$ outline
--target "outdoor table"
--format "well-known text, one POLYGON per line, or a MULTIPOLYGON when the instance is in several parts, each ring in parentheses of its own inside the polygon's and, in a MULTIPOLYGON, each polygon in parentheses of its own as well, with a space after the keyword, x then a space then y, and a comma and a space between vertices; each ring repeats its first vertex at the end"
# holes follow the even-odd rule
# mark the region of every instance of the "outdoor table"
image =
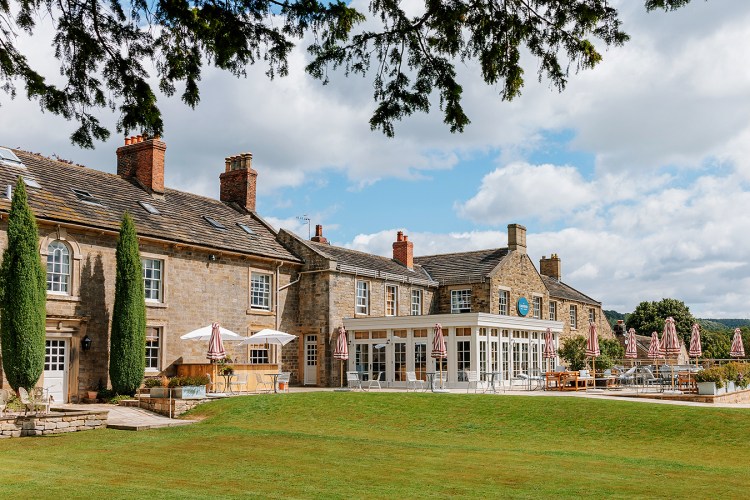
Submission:
POLYGON ((224 373, 222 375, 225 381, 224 390, 229 392, 230 394, 234 394, 231 384, 231 380, 235 375, 232 373, 224 373))
POLYGON ((489 381, 488 387, 484 390, 485 394, 490 389, 493 393, 497 393, 496 387, 495 382, 496 384, 496 379, 501 379, 502 373, 503 372, 495 371, 493 372, 483 372, 484 376, 489 376, 489 381))
POLYGON ((432 392, 449 392, 442 387, 436 389, 435 384, 442 382, 439 372, 426 372, 427 382, 432 392))
POLYGON ((273 389, 274 393, 277 393, 277 380, 281 373, 266 373, 265 376, 273 379, 272 384, 273 382, 273 389))

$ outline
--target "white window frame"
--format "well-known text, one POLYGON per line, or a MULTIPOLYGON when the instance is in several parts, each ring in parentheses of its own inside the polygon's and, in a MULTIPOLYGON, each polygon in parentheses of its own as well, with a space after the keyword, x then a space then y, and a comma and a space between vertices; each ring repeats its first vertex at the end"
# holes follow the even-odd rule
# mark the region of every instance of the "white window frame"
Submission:
POLYGON ((355 314, 369 315, 370 289, 370 283, 365 280, 356 280, 355 285, 355 314))
POLYGON ((268 348, 259 346, 252 346, 248 354, 248 364, 269 364, 271 361, 271 354, 268 348))
POLYGON ((148 257, 142 257, 141 261, 143 272, 144 288, 147 302, 163 302, 164 296, 164 271, 165 263, 163 259, 148 257), (156 269, 153 265, 153 263, 159 263, 158 278, 153 278, 153 273, 156 269), (147 286, 147 282, 157 282, 157 288, 147 286), (154 298, 155 297, 149 297, 149 291, 155 291, 158 296, 154 298), (151 277, 146 276, 150 270, 152 274, 151 277))
POLYGON ((58 239, 54 239, 47 245, 46 282, 47 293, 58 295, 70 295, 72 278, 72 251, 65 241, 58 239), (59 290, 51 290, 50 285, 53 289, 57 283, 61 286, 59 290), (58 265, 60 268, 60 272, 53 271, 58 265), (59 254, 61 261, 57 262, 56 258, 59 254), (50 272, 50 265, 54 269, 50 272), (52 280, 49 279, 52 275, 52 280), (55 280, 56 277, 60 280, 55 280))
POLYGON ((510 297, 510 291, 506 289, 500 289, 499 292, 498 306, 499 306, 498 310, 498 314, 501 315, 508 316, 510 311, 509 307, 510 297))
POLYGON ((577 329, 577 305, 575 305, 571 304, 569 308, 570 318, 570 328, 573 329, 577 329))
POLYGON ((557 319, 557 302, 552 300, 549 301, 548 314, 549 315, 548 319, 552 321, 556 321, 557 319))
POLYGON ((451 314, 464 313, 471 313, 471 305, 472 293, 471 289, 460 289, 456 290, 451 290, 451 314))
POLYGON ((596 313, 594 308, 589 308, 589 322, 596 322, 596 313))
POLYGON ((145 360, 146 364, 145 369, 145 373, 157 373, 161 372, 164 347, 164 336, 162 327, 154 326, 147 326, 147 331, 145 351, 145 360), (149 336, 148 333, 154 329, 156 332, 156 336, 149 336), (156 367, 150 366, 149 360, 155 360, 156 367), (155 351, 155 355, 149 355, 149 350, 155 351))
POLYGON ((256 270, 250 270, 250 310, 271 312, 273 305, 273 274, 256 270))
POLYGON ((542 319, 543 296, 532 296, 533 309, 532 317, 536 319, 542 319))
POLYGON ((423 291, 420 289, 411 289, 411 305, 410 314, 413 316, 418 316, 422 315, 422 311, 423 291))
POLYGON ((385 287, 385 316, 398 316, 398 285, 386 284, 385 287))

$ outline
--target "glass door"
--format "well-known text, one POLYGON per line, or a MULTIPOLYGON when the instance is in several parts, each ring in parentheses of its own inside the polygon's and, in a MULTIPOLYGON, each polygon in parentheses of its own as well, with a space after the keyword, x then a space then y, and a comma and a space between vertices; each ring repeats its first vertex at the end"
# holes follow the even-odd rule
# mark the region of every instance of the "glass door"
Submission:
POLYGON ((427 364, 427 344, 424 342, 416 342, 414 345, 414 361, 416 378, 419 380, 426 380, 427 364))
POLYGON ((407 360, 406 351, 406 341, 396 341, 394 344, 394 371, 392 380, 398 384, 406 382, 407 360))

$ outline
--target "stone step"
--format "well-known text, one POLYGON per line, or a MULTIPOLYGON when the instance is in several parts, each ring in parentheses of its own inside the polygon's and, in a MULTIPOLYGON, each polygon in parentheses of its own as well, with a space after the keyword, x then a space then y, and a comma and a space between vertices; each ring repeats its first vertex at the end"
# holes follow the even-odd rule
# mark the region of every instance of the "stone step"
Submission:
POLYGON ((133 400, 120 400, 119 402, 119 406, 130 407, 139 407, 139 400, 131 399, 133 400))

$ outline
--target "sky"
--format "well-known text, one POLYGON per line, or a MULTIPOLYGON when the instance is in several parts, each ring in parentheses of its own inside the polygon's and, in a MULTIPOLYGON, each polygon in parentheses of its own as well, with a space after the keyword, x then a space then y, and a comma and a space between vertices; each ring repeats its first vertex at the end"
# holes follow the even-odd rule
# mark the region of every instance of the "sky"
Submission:
MULTIPOLYGON (((249 68, 247 77, 238 79, 206 66, 201 83, 201 104, 193 111, 175 98, 160 97, 167 146, 165 185, 218 199, 219 179, 227 156, 250 151, 258 174, 258 213, 275 227, 289 229, 304 237, 319 223, 333 244, 390 257, 397 230, 406 232, 417 256, 506 246, 508 224, 519 223, 526 227, 528 252, 534 262, 555 252, 562 260, 563 281, 602 303, 604 308, 630 313, 638 303, 670 297, 684 301, 697 318, 750 318, 750 173, 750 2, 695 1, 679 11, 646 13, 642 1, 611 1, 619 9, 624 29, 632 38, 625 46, 604 50, 604 61, 594 69, 571 75, 566 90, 560 94, 545 81, 536 82, 536 60, 524 59, 526 85, 516 101, 502 102, 498 88, 482 83, 476 63, 460 63, 456 69, 464 89, 463 107, 472 121, 463 134, 450 134, 436 105, 430 114, 413 115, 396 124, 395 139, 369 129, 368 119, 374 108, 371 79, 334 74, 326 87, 304 73, 306 55, 300 47, 291 55, 289 76, 268 81, 261 66, 249 68)), ((0 93, 0 145, 57 156, 103 171, 116 172, 115 151, 124 141, 113 129, 118 115, 103 111, 97 116, 114 131, 111 139, 85 151, 69 144, 75 125, 53 115, 40 113, 37 103, 26 101, 21 93, 14 101, 0 93)), ((47 67, 53 81, 57 71, 43 32, 23 41, 32 62, 47 67)), ((352 3, 365 12, 367 3, 357 0, 352 3)))

